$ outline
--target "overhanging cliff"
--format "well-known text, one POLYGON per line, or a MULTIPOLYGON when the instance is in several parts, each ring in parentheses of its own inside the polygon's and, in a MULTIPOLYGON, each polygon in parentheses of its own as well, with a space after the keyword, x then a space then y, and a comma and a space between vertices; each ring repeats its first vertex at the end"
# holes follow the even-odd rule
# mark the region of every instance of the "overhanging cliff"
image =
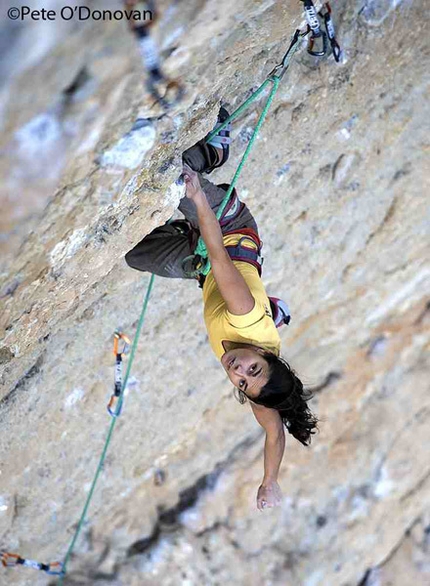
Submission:
MULTIPOLYGON (((264 281, 270 294, 288 299, 294 317, 290 326, 281 329, 282 353, 307 383, 318 388, 312 404, 321 420, 321 430, 308 451, 288 437, 280 481, 285 498, 281 508, 260 513, 254 505, 263 470, 263 435, 248 406, 239 406, 219 364, 210 351, 202 318, 201 293, 195 282, 156 279, 123 411, 66 584, 188 585, 249 584, 318 586, 372 584, 404 586, 412 574, 417 586, 428 581, 429 481, 430 401, 428 391, 429 310, 428 218, 424 166, 428 152, 425 57, 429 55, 423 0, 359 0, 333 2, 334 15, 345 58, 338 66, 332 56, 318 60, 301 50, 283 81, 240 181, 239 192, 257 219, 264 246, 264 281)), ((143 84, 144 75, 134 40, 123 22, 5 24, 0 171, 3 179, 1 395, 0 547, 44 562, 62 558, 68 546, 94 474, 109 422, 105 406, 113 388, 112 333, 118 326, 133 337, 149 277, 128 269, 122 257, 141 238, 176 213, 180 195, 169 188, 180 172, 180 154, 213 127, 220 101, 234 109, 256 89, 284 53, 294 29, 304 22, 301 2, 210 1, 159 2, 160 19, 153 27, 166 73, 181 80, 187 92, 180 103, 167 113, 153 103, 143 84), (129 134, 137 118, 145 120, 138 133, 129 134)), ((232 152, 229 163, 212 176, 219 184, 230 180, 262 108, 262 100, 234 125, 232 152)), ((0 584, 45 585, 50 579, 40 572, 19 568, 0 572, 0 584)))

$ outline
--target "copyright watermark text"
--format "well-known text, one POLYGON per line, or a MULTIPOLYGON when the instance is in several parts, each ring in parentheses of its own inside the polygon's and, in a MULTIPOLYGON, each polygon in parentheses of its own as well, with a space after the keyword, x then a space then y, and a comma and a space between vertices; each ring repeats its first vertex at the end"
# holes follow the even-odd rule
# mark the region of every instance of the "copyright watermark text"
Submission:
POLYGON ((150 21, 154 18, 151 10, 126 9, 110 10, 105 10, 91 9, 86 6, 64 6, 60 9, 56 10, 50 9, 32 9, 27 6, 21 6, 8 8, 7 15, 9 19, 17 21, 54 21, 58 19, 69 21, 73 20, 84 21, 88 20, 101 21, 126 21, 141 22, 150 21))

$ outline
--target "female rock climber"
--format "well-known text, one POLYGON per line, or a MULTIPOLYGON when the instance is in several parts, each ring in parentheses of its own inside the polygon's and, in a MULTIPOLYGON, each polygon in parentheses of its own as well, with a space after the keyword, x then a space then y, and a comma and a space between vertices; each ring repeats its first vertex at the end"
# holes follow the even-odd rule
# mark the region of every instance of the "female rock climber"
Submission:
MULTIPOLYGON (((284 426, 301 444, 308 445, 317 427, 317 420, 307 405, 310 395, 288 363, 279 356, 281 342, 277 329, 285 317, 285 308, 280 300, 267 297, 261 278, 261 266, 258 261, 261 246, 256 223, 246 205, 240 202, 235 189, 219 221, 215 215, 225 196, 228 185, 217 186, 202 177, 201 172, 209 173, 225 163, 229 156, 230 128, 230 124, 207 143, 205 138, 183 153, 183 175, 186 185, 186 197, 182 198, 179 207, 186 219, 173 221, 155 229, 126 254, 126 262, 132 268, 171 278, 190 278, 184 271, 183 260, 193 253, 200 232, 207 248, 211 269, 206 278, 199 279, 203 292, 204 318, 211 347, 237 391, 236 397, 242 404, 248 399, 255 417, 266 433, 264 452, 264 475, 257 494, 257 506, 259 510, 280 505, 282 494, 277 480, 285 445, 284 426)), ((228 112, 221 107, 216 128, 228 117, 228 112)))

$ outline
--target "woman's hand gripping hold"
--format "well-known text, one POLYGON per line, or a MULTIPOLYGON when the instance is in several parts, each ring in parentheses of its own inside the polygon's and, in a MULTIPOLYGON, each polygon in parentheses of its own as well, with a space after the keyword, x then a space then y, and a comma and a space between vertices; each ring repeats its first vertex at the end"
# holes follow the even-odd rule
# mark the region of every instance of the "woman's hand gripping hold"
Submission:
POLYGON ((201 187, 199 180, 198 174, 186 164, 184 162, 183 169, 183 176, 185 181, 186 187, 186 196, 197 204, 202 198, 205 198, 205 195, 201 187))

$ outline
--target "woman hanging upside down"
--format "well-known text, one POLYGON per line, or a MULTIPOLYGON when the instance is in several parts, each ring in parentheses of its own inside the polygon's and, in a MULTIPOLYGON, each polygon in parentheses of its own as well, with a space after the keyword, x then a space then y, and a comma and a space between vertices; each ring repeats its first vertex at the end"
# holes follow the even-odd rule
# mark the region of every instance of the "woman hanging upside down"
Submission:
MULTIPOLYGON (((234 189, 219 221, 215 215, 225 196, 228 185, 217 186, 202 177, 201 172, 209 173, 226 162, 229 155, 230 125, 221 131, 208 143, 204 139, 183 153, 183 174, 186 185, 186 197, 182 198, 179 207, 186 219, 173 221, 155 229, 125 255, 126 261, 131 268, 170 278, 192 278, 184 271, 183 260, 193 254, 199 235, 204 239, 212 269, 205 278, 199 277, 199 283, 203 290, 204 318, 211 347, 237 391, 237 398, 242 404, 248 399, 255 417, 266 433, 264 453, 264 477, 257 494, 257 506, 259 510, 280 504, 282 495, 277 479, 285 445, 284 426, 301 444, 308 445, 317 427, 317 420, 306 403, 311 396, 289 365, 279 356, 281 341, 276 328, 289 320, 287 308, 282 301, 267 296, 261 278, 260 250, 261 246, 255 221, 245 204, 240 202, 234 189)), ((227 111, 221 107, 216 128, 228 117, 227 111)))

